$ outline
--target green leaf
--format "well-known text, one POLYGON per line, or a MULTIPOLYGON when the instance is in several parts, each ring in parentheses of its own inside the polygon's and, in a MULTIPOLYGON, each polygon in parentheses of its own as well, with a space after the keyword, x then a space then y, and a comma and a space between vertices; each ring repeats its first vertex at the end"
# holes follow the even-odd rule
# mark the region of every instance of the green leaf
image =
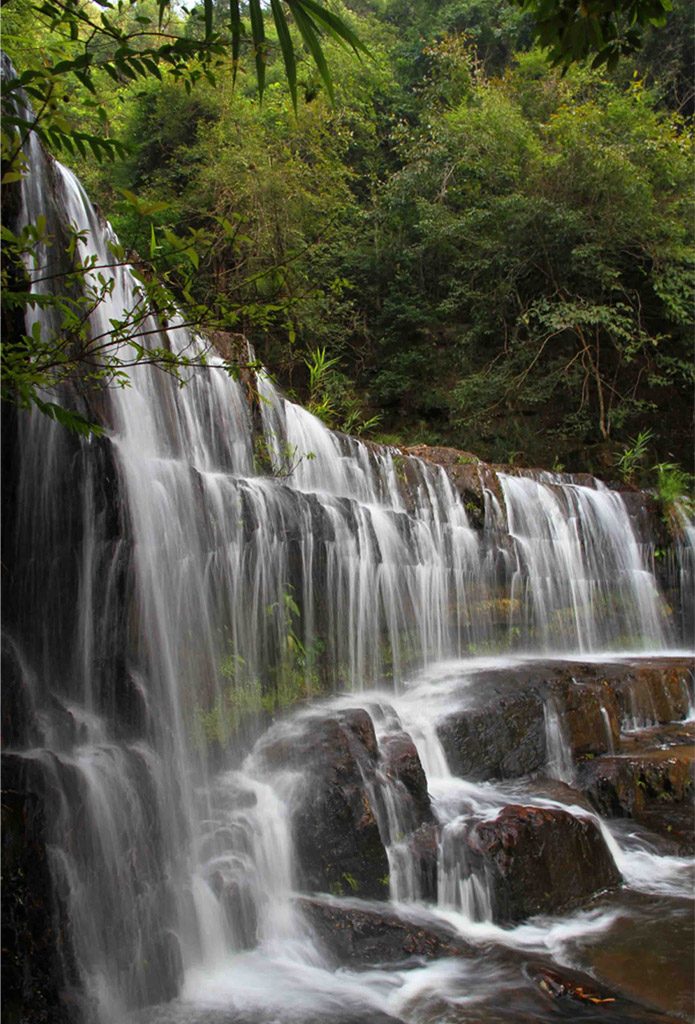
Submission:
POLYGON ((316 27, 310 17, 305 13, 301 4, 296 0, 287 0, 303 40, 312 56, 332 102, 334 102, 334 94, 332 81, 319 40, 316 27))
POLYGON ((233 84, 235 84, 238 67, 238 62, 240 45, 241 27, 239 0, 230 0, 230 22, 232 37, 233 84))
POLYGON ((262 100, 265 86, 265 37, 263 13, 260 4, 260 0, 249 0, 249 8, 255 54, 255 60, 259 93, 262 100))
POLYGON ((294 0, 295 4, 299 3, 310 12, 314 21, 320 25, 337 41, 348 46, 357 54, 361 52, 371 56, 367 48, 345 21, 335 15, 331 11, 312 0, 294 0))
POLYGON ((83 436, 93 435, 102 437, 105 429, 98 424, 92 423, 76 411, 65 409, 55 403, 42 401, 34 392, 30 397, 33 403, 39 411, 74 433, 83 436))
POLYGON ((271 7, 285 66, 288 83, 290 90, 294 111, 297 112, 297 89, 296 60, 292 41, 280 0, 271 0, 271 7))

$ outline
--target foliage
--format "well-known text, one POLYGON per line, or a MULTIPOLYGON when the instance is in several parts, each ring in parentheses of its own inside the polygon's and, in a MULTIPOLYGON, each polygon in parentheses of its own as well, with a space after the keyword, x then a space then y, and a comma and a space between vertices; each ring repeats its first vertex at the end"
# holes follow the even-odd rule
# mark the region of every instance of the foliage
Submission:
MULTIPOLYGON (((148 345, 148 336, 159 331, 148 319, 155 308, 164 321, 181 322, 176 302, 184 302, 190 323, 197 328, 234 325, 242 311, 215 297, 194 295, 191 290, 192 274, 180 275, 182 260, 188 260, 195 272, 214 235, 192 226, 181 235, 168 227, 150 225, 149 257, 157 262, 157 280, 150 279, 137 268, 132 271, 138 282, 134 306, 105 333, 93 338, 88 317, 112 295, 115 277, 101 272, 128 263, 119 244, 110 242, 114 263, 103 267, 97 256, 81 252, 75 236, 65 244, 61 270, 51 273, 52 287, 35 290, 45 280, 43 250, 56 242, 43 224, 27 225, 17 234, 4 224, 3 299, 10 323, 22 309, 42 312, 33 320, 31 333, 12 337, 4 350, 2 396, 26 407, 35 406, 76 430, 90 430, 87 419, 43 398, 44 392, 78 380, 83 391, 113 384, 128 385, 128 368, 146 361, 174 372, 205 362, 205 352, 191 355, 148 345), (32 266, 26 281, 21 265, 32 266)), ((103 85, 108 78, 118 87, 128 80, 163 81, 162 70, 188 92, 202 79, 216 86, 215 70, 230 52, 232 83, 239 72, 243 29, 239 0, 230 0, 230 26, 221 31, 215 24, 213 0, 204 0, 201 13, 202 35, 195 31, 195 17, 187 23, 170 10, 169 0, 158 0, 157 8, 101 0, 87 7, 64 0, 44 0, 29 7, 49 34, 39 58, 20 74, 3 79, 2 182, 5 187, 19 181, 30 171, 28 143, 32 135, 58 154, 86 159, 88 151, 97 163, 127 155, 125 144, 107 134, 86 132, 68 121, 64 92, 73 81, 85 92, 99 122, 109 123, 103 85)), ((284 0, 297 31, 331 97, 334 88, 319 36, 322 31, 358 53, 366 49, 347 23, 313 0, 284 0)), ((282 56, 293 105, 297 106, 297 58, 281 0, 270 0, 276 46, 282 56)), ((266 38, 264 13, 259 0, 248 1, 258 92, 264 95, 266 62, 271 42, 266 38)), ((168 207, 166 202, 142 203, 131 191, 124 192, 138 214, 153 215, 168 207)), ((238 227, 223 217, 217 220, 232 249, 236 248, 238 227)))
POLYGON ((695 483, 695 477, 681 468, 677 463, 659 463, 654 468, 656 475, 656 491, 664 520, 668 523, 676 522, 680 525, 684 514, 691 517, 695 511, 695 498, 693 494, 693 487, 695 483))
POLYGON ((532 16, 535 33, 541 45, 548 48, 551 60, 566 67, 572 62, 594 54, 592 68, 598 68, 605 63, 610 70, 616 66, 620 57, 632 54, 641 47, 643 32, 648 25, 663 25, 672 6, 670 0, 592 0, 584 0, 580 3, 568 1, 558 4, 551 0, 515 0, 532 16))
POLYGON ((292 475, 304 459, 312 460, 316 457, 313 452, 299 453, 297 445, 291 443, 279 436, 273 431, 266 431, 254 440, 254 464, 257 472, 279 479, 286 479, 292 475))
POLYGON ((563 77, 548 71, 536 54, 529 53, 500 82, 488 80, 474 61, 461 59, 457 74, 468 73, 470 87, 449 98, 403 141, 404 164, 381 191, 375 219, 379 229, 379 255, 351 277, 354 289, 371 302, 374 343, 369 386, 377 403, 394 409, 393 419, 408 416, 417 440, 451 443, 503 460, 514 450, 524 463, 558 457, 573 465, 586 445, 610 445, 651 416, 661 420, 657 444, 687 444, 692 368, 690 356, 693 251, 689 224, 691 139, 682 121, 657 112, 651 96, 636 78, 622 91, 598 73, 572 71, 563 77))
POLYGON ((639 433, 636 438, 631 438, 629 443, 625 445, 622 452, 616 459, 616 466, 622 478, 628 482, 632 482, 636 470, 639 466, 644 464, 649 446, 655 437, 651 427, 639 433))
MULTIPOLYGON (((252 25, 242 37, 236 65, 222 7, 213 9, 213 29, 228 46, 224 54, 190 61, 177 74, 163 61, 161 75, 111 78, 98 62, 116 59, 113 37, 89 66, 94 95, 71 73, 61 112, 68 126, 125 144, 126 160, 98 166, 90 155, 62 154, 85 180, 130 250, 142 253, 143 295, 161 267, 162 304, 178 302, 203 322, 250 335, 260 361, 330 426, 358 434, 379 427, 392 443, 441 443, 472 449, 483 457, 610 471, 624 445, 648 427, 654 431, 652 458, 685 460, 690 442, 692 282, 691 182, 692 140, 689 122, 663 104, 682 104, 688 63, 664 30, 647 29, 644 54, 625 58, 615 73, 572 67, 563 74, 550 69, 542 51, 530 49, 531 16, 514 7, 503 12, 495 0, 422 0, 418 5, 388 0, 339 12, 374 57, 359 63, 333 40, 324 41, 334 98, 291 23, 297 61, 296 110, 272 10, 264 28, 263 104, 244 66, 256 64, 252 25)), ((124 32, 143 30, 143 47, 160 14, 153 0, 139 0, 137 5, 106 13, 124 32)), ((190 14, 168 10, 162 29, 197 45, 206 43, 205 5, 190 14)), ((54 63, 85 50, 83 38, 61 41, 54 63)), ((16 52, 31 61, 32 41, 13 28, 16 52)), ((673 17, 688 20, 680 0, 673 17)))
POLYGON ((275 640, 262 676, 253 672, 231 642, 227 653, 220 662, 219 669, 224 688, 214 696, 209 706, 198 703, 194 709, 194 742, 200 748, 214 741, 225 747, 245 721, 260 714, 270 714, 322 693, 323 688, 318 669, 318 661, 323 650, 323 642, 319 637, 306 645, 300 638, 301 611, 294 598, 292 585, 285 584, 277 600, 264 608, 265 629, 275 640))

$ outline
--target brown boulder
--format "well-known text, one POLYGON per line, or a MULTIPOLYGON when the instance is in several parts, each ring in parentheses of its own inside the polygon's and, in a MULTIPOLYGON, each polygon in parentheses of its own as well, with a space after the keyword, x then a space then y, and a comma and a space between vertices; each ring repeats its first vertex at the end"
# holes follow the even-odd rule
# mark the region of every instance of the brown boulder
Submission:
POLYGON ((575 816, 564 810, 509 805, 492 821, 480 821, 468 832, 465 841, 472 871, 485 875, 492 899, 493 916, 497 921, 514 922, 540 913, 563 913, 584 903, 597 893, 620 885, 621 877, 595 821, 575 816))
POLYGON ((666 723, 687 717, 692 697, 693 680, 691 664, 684 662, 658 660, 641 665, 627 666, 622 673, 608 676, 608 684, 622 713, 624 722, 631 724, 636 718, 637 724, 648 723, 666 723))
POLYGON ((608 817, 631 817, 658 835, 670 840, 681 855, 695 851, 695 823, 692 804, 695 785, 693 770, 693 748, 689 746, 675 746, 664 749, 651 749, 620 756, 603 757, 587 764, 582 771, 583 789, 598 812, 608 817))
POLYGON ((584 677, 577 679, 575 675, 569 672, 551 683, 550 694, 562 710, 562 723, 573 758, 579 758, 589 755, 599 755, 616 749, 619 743, 620 709, 608 682, 584 677))

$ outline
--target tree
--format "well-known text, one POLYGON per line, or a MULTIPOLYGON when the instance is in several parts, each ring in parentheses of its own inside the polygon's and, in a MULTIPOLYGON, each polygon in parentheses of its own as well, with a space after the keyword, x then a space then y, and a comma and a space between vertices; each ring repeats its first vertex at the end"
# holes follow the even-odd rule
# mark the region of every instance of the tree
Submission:
MULTIPOLYGON (((215 72, 229 53, 232 59, 232 78, 237 79, 243 46, 249 39, 259 94, 264 93, 268 53, 273 46, 281 53, 293 105, 297 107, 297 56, 286 12, 332 98, 333 85, 319 35, 326 34, 358 54, 367 50, 347 23, 313 0, 270 0, 275 37, 268 37, 261 0, 249 0, 250 33, 245 30, 239 0, 230 0, 228 28, 219 26, 213 0, 206 0, 185 24, 170 8, 168 0, 159 0, 157 8, 100 0, 88 5, 72 0, 46 0, 30 8, 49 26, 50 34, 40 60, 17 76, 8 70, 3 80, 2 185, 11 186, 29 172, 27 142, 32 133, 54 152, 86 156, 88 150, 97 162, 127 155, 120 139, 75 128, 66 116, 70 82, 75 79, 90 96, 98 119, 109 117, 98 95, 98 81, 106 76, 113 81, 163 79, 163 72, 174 80, 182 80, 188 93, 203 78, 215 85, 215 72)), ((66 226, 67 237, 61 240, 70 266, 56 274, 45 274, 45 250, 55 242, 44 221, 25 226, 18 234, 3 224, 3 308, 16 328, 26 307, 50 312, 53 326, 47 328, 45 315, 35 320, 30 334, 14 329, 6 338, 3 353, 2 396, 29 408, 33 405, 79 431, 91 429, 85 418, 45 399, 44 391, 80 375, 92 386, 127 383, 127 370, 142 362, 156 363, 173 372, 205 359, 205 354, 174 354, 166 347, 153 347, 145 341, 153 308, 165 320, 179 320, 178 303, 184 302, 189 324, 199 329, 233 325, 240 312, 213 298, 197 303, 190 288, 204 248, 215 242, 212 233, 193 229, 181 237, 165 227, 158 239, 153 228, 148 256, 159 265, 156 277, 137 267, 134 272, 140 285, 137 301, 106 335, 92 336, 89 315, 108 298, 114 283, 108 271, 126 259, 118 243, 109 243, 112 261, 104 265, 96 256, 80 254, 80 238, 66 226), (131 355, 123 357, 123 342, 131 355)), ((153 214, 161 204, 148 204, 127 193, 137 213, 153 214)), ((233 246, 239 226, 223 220, 220 227, 233 246)))
MULTIPOLYGON (((297 110, 299 58, 296 40, 313 60, 319 79, 332 99, 335 92, 320 38, 323 32, 354 53, 367 50, 347 22, 311 0, 271 0, 268 19, 259 0, 251 0, 246 30, 238 0, 231 0, 226 26, 224 7, 206 0, 184 18, 164 0, 140 0, 133 4, 103 0, 88 5, 74 0, 43 0, 29 8, 40 15, 49 30, 42 59, 2 85, 8 111, 3 132, 4 182, 9 186, 26 171, 23 144, 32 131, 56 153, 89 155, 97 162, 124 156, 126 147, 118 133, 113 134, 103 96, 105 83, 140 82, 144 85, 167 78, 183 84, 189 95, 195 85, 206 81, 214 86, 231 58, 231 78, 236 80, 246 58, 254 64, 259 92, 263 95, 271 54, 282 60, 293 105, 297 110), (90 106, 91 129, 77 128, 70 116, 77 95, 90 106), (17 101, 23 87, 30 96, 37 114, 30 115, 17 101)), ((139 332, 154 305, 169 319, 182 303, 193 326, 212 328, 237 324, 245 311, 214 288, 202 296, 196 287, 200 262, 222 244, 233 255, 241 234, 239 223, 222 216, 214 227, 193 226, 183 233, 153 224, 136 270, 141 282, 141 299, 107 338, 98 338, 97 362, 87 326, 87 314, 107 296, 108 281, 93 283, 100 269, 90 258, 80 260, 78 238, 67 238, 52 244, 64 246, 72 262, 65 288, 53 288, 42 294, 28 288, 22 268, 49 245, 45 224, 29 225, 19 236, 4 226, 3 278, 5 306, 14 322, 28 304, 53 309, 59 324, 48 337, 16 331, 17 344, 6 343, 2 395, 62 415, 58 406, 47 407, 40 393, 54 381, 77 375, 90 358, 89 381, 125 383, 132 362, 123 363, 118 346, 124 339, 131 344, 134 362, 153 361, 173 372, 190 364, 190 358, 142 345, 139 332), (80 294, 79 279, 91 282, 80 294), (156 264, 155 274, 146 264, 156 264)), ((161 202, 127 194, 136 215, 156 215, 161 202)), ((592 47, 572 43, 567 59, 585 55, 592 47)), ((623 0, 613 0, 611 10, 622 17, 623 0)), ((126 254, 117 249, 111 255, 117 264, 126 254)), ((28 0, 5 0, 10 12, 13 4, 26 4, 28 0)), ((637 20, 648 17, 640 5, 637 20)), ((307 99, 314 85, 304 84, 307 99)), ((264 315, 258 302, 253 315, 264 315)))

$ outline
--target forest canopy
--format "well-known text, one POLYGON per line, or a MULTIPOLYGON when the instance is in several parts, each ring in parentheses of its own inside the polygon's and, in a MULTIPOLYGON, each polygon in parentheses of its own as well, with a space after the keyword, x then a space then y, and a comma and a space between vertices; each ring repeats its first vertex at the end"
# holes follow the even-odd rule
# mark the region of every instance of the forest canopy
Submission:
MULTIPOLYGON (((663 26, 665 6, 592 5, 597 24, 590 37, 556 20, 548 4, 509 5, 502 0, 386 1, 329 5, 347 34, 320 34, 320 60, 297 22, 276 18, 275 3, 262 30, 257 22, 235 36, 228 3, 165 10, 162 27, 180 39, 185 60, 155 60, 149 32, 163 12, 154 0, 141 0, 103 15, 113 30, 88 68, 70 67, 43 141, 73 168, 112 221, 124 247, 149 263, 174 298, 211 327, 247 334, 273 374, 331 426, 388 441, 452 445, 493 460, 608 472, 636 436, 649 430, 652 463, 688 462, 692 429, 693 240, 692 235, 692 24, 686 4, 679 0, 663 26), (294 73, 281 34, 291 32, 294 73), (119 55, 119 32, 129 37, 129 52, 119 55)), ((4 45, 19 71, 39 73, 42 60, 75 62, 85 50, 83 35, 63 39, 47 13, 36 28, 28 0, 10 0, 5 9, 4 45)))

